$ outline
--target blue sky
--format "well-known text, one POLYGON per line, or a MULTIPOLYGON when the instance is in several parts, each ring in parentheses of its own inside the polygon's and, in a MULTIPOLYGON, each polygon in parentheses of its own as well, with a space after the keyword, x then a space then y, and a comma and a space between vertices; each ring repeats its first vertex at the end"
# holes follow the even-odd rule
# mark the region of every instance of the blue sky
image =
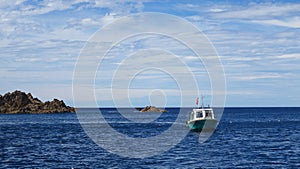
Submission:
MULTIPOLYGON (((73 105, 72 96, 72 79, 76 61, 82 48, 88 39, 98 30, 105 25, 123 16, 141 12, 159 12, 171 14, 186 19, 201 29, 214 45, 220 57, 226 75, 227 93, 226 106, 299 106, 300 100, 300 71, 299 67, 300 61, 300 2, 294 1, 198 1, 153 1, 149 0, 141 1, 89 1, 85 0, 65 1, 52 1, 0 0, 0 71, 1 81, 0 94, 17 89, 32 93, 43 100, 50 100, 54 97, 65 100, 69 105, 73 105)), ((151 84, 160 89, 177 89, 172 85, 172 80, 161 84, 151 84)), ((179 102, 171 97, 166 105, 176 106, 179 102)), ((204 82, 203 86, 205 95, 209 93, 209 82, 204 82)), ((111 106, 111 101, 104 101, 103 106, 111 106)), ((148 103, 138 100, 137 105, 144 105, 148 103)), ((112 69, 108 65, 107 70, 112 69)), ((194 103, 194 97, 190 101, 194 103)), ((136 85, 141 82, 136 81, 136 85)), ((144 76, 150 76, 150 73, 144 76)))

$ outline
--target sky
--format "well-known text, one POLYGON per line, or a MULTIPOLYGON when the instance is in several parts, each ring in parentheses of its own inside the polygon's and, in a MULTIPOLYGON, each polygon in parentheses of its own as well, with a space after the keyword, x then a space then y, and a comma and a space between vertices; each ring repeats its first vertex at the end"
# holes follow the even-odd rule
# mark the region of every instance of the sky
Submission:
MULTIPOLYGON (((69 105, 74 106, 72 86, 74 70, 80 53, 89 39, 98 31, 105 26, 125 16, 145 12, 156 12, 174 15, 190 22, 202 31, 214 46, 219 56, 224 69, 226 81, 226 107, 300 106, 300 67, 300 1, 215 1, 154 1, 150 0, 130 1, 122 0, 102 1, 74 0, 76 1, 44 0, 31 1, 25 0, 0 0, 0 95, 17 90, 29 92, 44 101, 55 98, 62 99, 69 105)), ((131 87, 140 90, 132 90, 131 100, 135 106, 143 106, 148 104, 152 96, 169 95, 165 97, 152 98, 152 102, 158 104, 162 102, 169 106, 178 106, 178 90, 172 78, 162 71, 151 70, 142 72, 133 82, 131 87)), ((95 82, 97 86, 97 99, 102 107, 114 105, 103 89, 110 83, 109 78, 118 64, 122 63, 122 58, 118 58, 119 55, 136 51, 129 51, 128 45, 133 47, 129 49, 141 49, 141 45, 148 47, 157 47, 162 46, 166 49, 175 50, 170 39, 148 35, 135 39, 127 43, 125 42, 111 51, 112 55, 116 56, 114 60, 109 59, 103 60, 105 66, 99 68, 95 82)), ((194 61, 194 57, 184 52, 183 58, 196 75, 201 91, 209 100, 211 87, 208 76, 201 61, 194 61)), ((83 100, 82 104, 89 105, 88 101, 83 100)), ((191 98, 191 105, 193 105, 195 98, 191 98)))

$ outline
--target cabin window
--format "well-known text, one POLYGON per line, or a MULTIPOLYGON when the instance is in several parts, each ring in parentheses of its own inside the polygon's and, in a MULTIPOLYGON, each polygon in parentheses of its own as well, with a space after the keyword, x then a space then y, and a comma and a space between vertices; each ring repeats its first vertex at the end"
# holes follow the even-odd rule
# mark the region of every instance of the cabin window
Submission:
POLYGON ((196 118, 202 118, 203 116, 203 115, 200 111, 198 114, 197 112, 196 118))
POLYGON ((206 111, 206 115, 205 113, 206 117, 207 118, 212 118, 212 115, 210 111, 206 111))

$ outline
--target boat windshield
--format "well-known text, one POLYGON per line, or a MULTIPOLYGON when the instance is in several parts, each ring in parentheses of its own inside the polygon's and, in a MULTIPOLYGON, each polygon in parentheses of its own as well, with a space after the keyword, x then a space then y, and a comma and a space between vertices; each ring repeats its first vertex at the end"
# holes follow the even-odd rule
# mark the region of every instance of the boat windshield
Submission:
POLYGON ((202 118, 203 116, 202 112, 197 112, 196 117, 197 118, 202 118))
POLYGON ((205 110, 205 117, 208 118, 212 118, 212 112, 209 110, 205 110))

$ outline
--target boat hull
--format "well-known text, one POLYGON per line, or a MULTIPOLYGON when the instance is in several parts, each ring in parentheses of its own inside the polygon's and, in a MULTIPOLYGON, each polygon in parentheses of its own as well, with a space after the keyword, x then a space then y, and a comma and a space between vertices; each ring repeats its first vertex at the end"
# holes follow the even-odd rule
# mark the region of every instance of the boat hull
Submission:
POLYGON ((202 120, 192 121, 188 123, 188 126, 191 130, 196 131, 214 131, 216 129, 218 122, 217 120, 213 119, 204 119, 202 120))

